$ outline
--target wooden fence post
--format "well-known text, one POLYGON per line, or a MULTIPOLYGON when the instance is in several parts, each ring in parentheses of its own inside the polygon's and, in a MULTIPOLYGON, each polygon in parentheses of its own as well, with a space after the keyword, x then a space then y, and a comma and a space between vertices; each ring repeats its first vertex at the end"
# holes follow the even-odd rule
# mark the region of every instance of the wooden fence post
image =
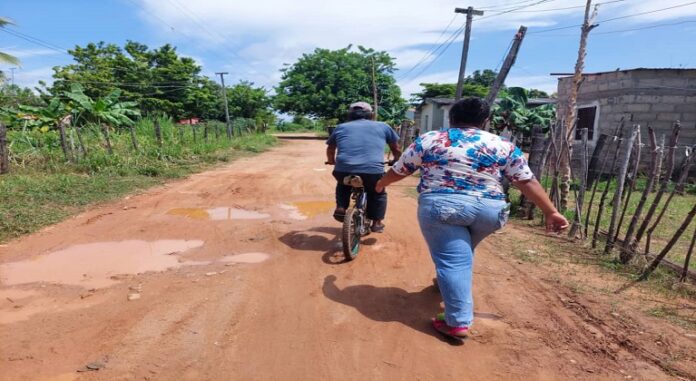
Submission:
POLYGON ((659 171, 661 159, 661 152, 658 148, 654 131, 652 127, 648 124, 648 131, 651 149, 651 154, 652 170, 638 205, 637 205, 623 241, 623 246, 620 255, 620 261, 625 264, 629 262, 635 254, 629 251, 630 243, 633 239, 634 230, 641 215, 649 194, 657 177, 656 172, 659 171))
MULTIPOLYGON (((532 136, 530 152, 528 162, 529 162, 529 166, 536 178, 541 181, 541 174, 546 153, 547 146, 546 142, 546 138, 540 126, 534 126, 532 132, 532 136)), ((523 206, 521 209, 521 217, 529 220, 534 218, 534 204, 523 197, 522 202, 523 206)))
POLYGON ((642 149, 641 134, 639 133, 635 140, 632 154, 634 162, 630 179, 630 183, 628 187, 624 189, 626 196, 624 202, 624 204, 619 221, 617 226, 616 233, 613 239, 616 242, 620 233, 625 217, 632 194, 635 188, 635 185, 637 181, 638 172, 640 165, 642 149))
POLYGON ((106 147, 109 154, 113 154, 113 150, 112 147, 110 140, 109 131, 109 126, 106 124, 102 124, 102 131, 106 143, 106 147))
POLYGON ((57 124, 59 131, 61 149, 62 149, 64 156, 66 160, 70 161, 71 159, 70 151, 68 146, 66 132, 65 128, 65 124, 61 119, 57 124))
POLYGON ((668 208, 674 196, 678 191, 679 188, 683 186, 688 176, 691 166, 693 163, 693 155, 686 156, 686 161, 681 165, 681 169, 679 178, 677 183, 672 189, 661 211, 652 226, 648 230, 646 236, 646 242, 645 251, 646 255, 649 254, 653 231, 656 229, 668 208))
POLYGON ((155 136, 159 146, 161 147, 163 144, 161 128, 159 121, 160 120, 155 119, 153 124, 154 126, 154 128, 155 136))
POLYGON ((131 140, 133 148, 136 151, 138 151, 138 146, 135 128, 135 126, 132 126, 129 128, 130 132, 131 140))
MULTIPOLYGON (((604 210, 606 199, 608 193, 611 180, 607 180, 605 187, 600 198, 600 203, 598 207, 598 213, 596 217, 595 225, 593 231, 592 248, 596 248, 596 244, 599 232, 599 228, 601 220, 604 210)), ((614 157, 609 170, 612 175, 614 171, 619 158, 619 154, 621 149, 621 144, 623 140, 623 124, 621 124, 621 129, 616 137, 617 139, 616 149, 614 155, 614 157)), ((597 183, 598 183, 600 179, 597 179, 597 183)))
MULTIPOLYGON (((681 164, 682 168, 692 155, 696 154, 695 152, 696 148, 696 145, 694 145, 690 147, 686 147, 684 160, 681 164)), ((685 193, 685 186, 686 182, 683 182, 681 180, 679 186, 678 184, 676 190, 679 195, 684 195, 685 193)))
POLYGON ((87 149, 84 143, 80 129, 78 126, 74 126, 75 131, 77 136, 79 145, 83 155, 83 158, 86 158, 88 154, 87 149))
POLYGON ((4 124, 0 122, 0 174, 4 174, 9 172, 10 168, 9 157, 9 148, 7 142, 7 130, 4 124))
POLYGON ((576 238, 579 230, 580 234, 580 238, 584 239, 586 235, 582 228, 582 213, 584 202, 588 172, 588 128, 584 128, 580 130, 581 138, 581 167, 579 173, 580 181, 575 208, 575 214, 571 228, 569 232, 569 238, 576 238))
POLYGON ((632 133, 629 138, 626 145, 626 151, 625 156, 622 160, 617 179, 617 185, 613 202, 612 212, 610 222, 604 253, 607 254, 612 251, 614 244, 614 234, 616 227, 617 219, 620 209, 623 191, 631 155, 637 135, 640 135, 640 125, 634 125, 632 133))
POLYGON ((638 281, 646 280, 664 258, 674 245, 679 239, 683 233, 690 224, 696 214, 696 205, 695 203, 691 210, 679 228, 675 233, 668 243, 648 267, 640 276, 638 279, 638 281))
POLYGON ((687 278, 691 256, 693 252, 695 244, 696 244, 696 227, 692 236, 692 237, 688 251, 684 262, 684 266, 679 280, 681 282, 685 282, 687 278))
POLYGON ((676 147, 680 130, 680 122, 676 121, 674 125, 672 135, 670 139, 667 156, 665 157, 666 163, 664 167, 665 173, 661 176, 660 186, 647 213, 636 234, 634 242, 631 242, 629 248, 632 252, 637 247, 649 225, 656 210, 660 203, 663 196, 666 192, 670 182, 674 168, 675 154, 676 147))
POLYGON ((600 176, 599 169, 606 160, 607 153, 603 149, 606 143, 609 136, 605 134, 601 134, 598 138, 592 155, 588 166, 587 187, 592 188, 594 184, 596 179, 600 176), (603 152, 604 154, 604 158, 599 158, 603 152))

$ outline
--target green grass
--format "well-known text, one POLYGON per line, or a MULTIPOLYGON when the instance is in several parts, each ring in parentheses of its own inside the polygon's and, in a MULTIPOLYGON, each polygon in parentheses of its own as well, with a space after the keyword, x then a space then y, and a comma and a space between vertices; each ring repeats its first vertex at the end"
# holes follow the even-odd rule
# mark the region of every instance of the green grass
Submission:
POLYGON ((184 127, 183 136, 179 134, 179 127, 166 120, 161 120, 163 139, 162 147, 156 142, 152 127, 152 120, 144 120, 138 123, 137 130, 138 150, 133 150, 129 131, 112 132, 112 143, 115 154, 108 154, 103 147, 102 137, 93 129, 83 131, 83 138, 88 148, 88 155, 75 162, 66 161, 60 147, 56 132, 42 133, 38 131, 25 132, 11 131, 9 135, 11 143, 11 173, 0 176, 0 242, 29 233, 83 211, 93 204, 113 200, 133 192, 205 169, 217 163, 227 162, 242 155, 261 152, 276 143, 276 139, 270 135, 252 134, 227 140, 223 129, 216 140, 212 125, 209 129, 209 138, 207 144, 203 138, 203 126, 197 127, 195 140, 190 126, 184 127))

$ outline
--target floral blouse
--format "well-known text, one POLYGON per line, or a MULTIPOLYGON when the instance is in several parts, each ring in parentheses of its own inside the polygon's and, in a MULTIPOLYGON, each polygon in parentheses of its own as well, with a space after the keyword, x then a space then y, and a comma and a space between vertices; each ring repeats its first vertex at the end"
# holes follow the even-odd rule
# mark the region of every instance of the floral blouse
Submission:
POLYGON ((392 169, 401 176, 410 175, 420 168, 421 172, 420 182, 417 189, 419 193, 456 193, 492 199, 505 199, 502 183, 504 177, 512 181, 528 180, 535 178, 521 150, 513 144, 494 134, 475 128, 451 128, 428 132, 417 138, 404 153, 392 169))

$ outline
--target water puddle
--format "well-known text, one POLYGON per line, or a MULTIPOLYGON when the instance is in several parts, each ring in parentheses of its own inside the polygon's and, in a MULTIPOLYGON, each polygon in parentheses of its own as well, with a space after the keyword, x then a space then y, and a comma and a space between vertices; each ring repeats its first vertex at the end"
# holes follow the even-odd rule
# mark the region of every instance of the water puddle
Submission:
POLYGON ((163 240, 153 241, 129 240, 116 242, 102 242, 76 245, 26 261, 7 263, 0 266, 0 281, 7 286, 37 282, 46 282, 94 288, 106 287, 118 282, 113 276, 124 274, 135 274, 153 271, 162 271, 195 263, 181 262, 175 254, 203 246, 203 240, 163 240))
POLYGON ((289 212, 289 217, 298 220, 302 220, 315 217, 317 216, 331 213, 335 207, 335 203, 332 201, 299 201, 287 204, 283 204, 279 207, 289 212))
POLYGON ((269 254, 258 252, 252 252, 246 253, 226 256, 221 259, 220 262, 229 263, 260 263, 270 258, 269 254))
POLYGON ((205 220, 223 221, 224 220, 244 220, 261 219, 270 218, 269 214, 237 208, 227 207, 208 208, 207 209, 199 208, 178 208, 172 209, 167 212, 167 215, 182 216, 194 219, 205 220))

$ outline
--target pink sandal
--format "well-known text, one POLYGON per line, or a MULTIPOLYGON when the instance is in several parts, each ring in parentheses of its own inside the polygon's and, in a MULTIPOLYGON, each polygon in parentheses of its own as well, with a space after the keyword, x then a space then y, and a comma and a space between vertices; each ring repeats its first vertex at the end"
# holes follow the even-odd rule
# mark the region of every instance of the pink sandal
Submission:
POLYGON ((438 317, 432 319, 432 325, 435 330, 444 335, 452 338, 461 340, 467 338, 469 334, 469 327, 465 326, 457 327, 452 327, 448 325, 445 321, 438 316, 438 317))

